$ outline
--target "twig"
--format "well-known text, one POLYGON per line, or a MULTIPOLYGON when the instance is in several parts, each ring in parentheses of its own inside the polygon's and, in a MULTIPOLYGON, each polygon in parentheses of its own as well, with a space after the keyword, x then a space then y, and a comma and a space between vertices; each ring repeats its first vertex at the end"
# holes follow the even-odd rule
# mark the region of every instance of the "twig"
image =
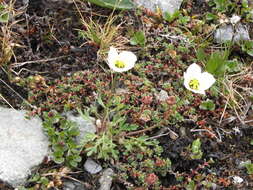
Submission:
POLYGON ((242 120, 235 107, 233 106, 235 112, 238 119, 241 123, 241 124, 245 124, 243 120, 242 120))
POLYGON ((151 130, 159 126, 156 125, 154 126, 152 126, 148 128, 142 130, 131 132, 128 133, 123 136, 132 136, 140 134, 151 130))
POLYGON ((244 121, 245 125, 247 123, 249 123, 253 122, 253 120, 247 120, 249 121, 244 121))
POLYGON ((0 98, 4 100, 11 108, 15 110, 15 108, 13 108, 13 106, 0 94, 0 98))
POLYGON ((216 129, 216 131, 219 137, 219 141, 217 142, 222 142, 222 138, 220 133, 218 129, 216 129))
POLYGON ((227 100, 224 108, 220 119, 219 124, 221 124, 223 120, 227 107, 228 104, 228 100, 227 100))
POLYGON ((206 129, 191 129, 190 132, 207 132, 213 136, 220 142, 220 140, 215 134, 210 131, 206 129))
POLYGON ((122 135, 125 136, 132 136, 140 134, 151 130, 163 125, 163 122, 162 122, 160 123, 159 123, 153 126, 149 127, 148 128, 137 131, 130 132, 126 134, 122 135))
POLYGON ((53 61, 67 57, 68 56, 61 56, 59 57, 44 59, 29 61, 24 62, 16 63, 11 64, 11 68, 14 68, 23 66, 27 64, 36 63, 41 63, 53 61))
POLYGON ((44 72, 34 71, 24 68, 22 68, 17 72, 12 69, 9 70, 15 74, 15 75, 19 76, 21 72, 26 71, 30 73, 40 74, 44 74, 48 72, 44 72))
POLYGON ((175 134, 176 139, 175 137, 176 140, 178 138, 178 134, 173 131, 168 127, 167 126, 166 131, 170 131, 169 132, 160 134, 161 135, 158 135, 148 138, 148 140, 152 139, 156 139, 160 137, 162 137, 168 135, 172 133, 174 136, 175 134))
POLYGON ((158 135, 148 138, 148 140, 160 138, 160 137, 169 135, 170 132, 166 132, 168 133, 158 135))
MULTIPOLYGON (((87 184, 79 180, 65 174, 66 173, 62 174, 60 172, 58 173, 52 172, 54 173, 49 173, 43 174, 41 175, 45 177, 50 176, 58 176, 62 178, 65 178, 70 179, 74 181, 78 182, 84 185, 85 185, 87 184)), ((71 174, 80 173, 82 172, 80 171, 76 172, 69 172, 66 174, 71 174)))
MULTIPOLYGON (((35 109, 33 108, 37 108, 37 107, 32 105, 26 100, 18 93, 9 85, 4 81, 1 79, 0 80, 2 83, 3 83, 12 91, 21 99, 25 102, 32 108, 35 109)), ((0 97, 2 98, 6 101, 7 100, 3 98, 5 97, 0 97)), ((9 103, 8 104, 9 106, 13 108, 9 103)))

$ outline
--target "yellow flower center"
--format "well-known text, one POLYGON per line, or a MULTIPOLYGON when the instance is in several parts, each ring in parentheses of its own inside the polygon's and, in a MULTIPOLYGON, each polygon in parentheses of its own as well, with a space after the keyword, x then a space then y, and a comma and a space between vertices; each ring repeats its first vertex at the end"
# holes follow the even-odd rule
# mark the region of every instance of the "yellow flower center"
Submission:
POLYGON ((115 66, 118 68, 125 68, 126 64, 122 61, 120 60, 116 60, 115 62, 115 66))
POLYGON ((193 80, 190 80, 189 85, 190 88, 194 90, 199 90, 199 86, 200 86, 199 80, 195 79, 191 79, 193 80))

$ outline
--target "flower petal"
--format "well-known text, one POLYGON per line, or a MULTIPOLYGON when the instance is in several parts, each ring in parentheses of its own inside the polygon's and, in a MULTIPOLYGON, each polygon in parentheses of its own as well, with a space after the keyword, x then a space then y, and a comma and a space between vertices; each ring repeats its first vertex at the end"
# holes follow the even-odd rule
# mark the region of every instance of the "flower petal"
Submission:
POLYGON ((184 86, 189 90, 193 90, 189 87, 189 83, 191 79, 189 75, 186 74, 188 73, 184 73, 184 86))
POLYGON ((127 70, 128 70, 134 67, 135 63, 137 60, 137 58, 135 54, 129 51, 123 51, 119 54, 120 60, 123 60, 126 64, 126 66, 127 70))
POLYGON ((188 75, 193 75, 193 76, 197 74, 201 73, 201 67, 195 63, 192 64, 187 68, 186 73, 188 75))
POLYGON ((207 72, 203 72, 205 73, 202 73, 199 79, 200 83, 200 89, 202 90, 206 90, 210 88, 215 82, 216 80, 213 76, 213 75, 207 72))
POLYGON ((205 91, 203 90, 194 90, 193 92, 200 94, 205 95, 205 91))
POLYGON ((119 55, 116 48, 112 47, 111 46, 108 54, 107 62, 108 60, 108 64, 110 67, 115 64, 113 63, 118 59, 119 55))
POLYGON ((113 66, 110 66, 110 70, 111 69, 116 72, 123 72, 127 71, 123 68, 119 68, 115 66, 111 65, 113 66))

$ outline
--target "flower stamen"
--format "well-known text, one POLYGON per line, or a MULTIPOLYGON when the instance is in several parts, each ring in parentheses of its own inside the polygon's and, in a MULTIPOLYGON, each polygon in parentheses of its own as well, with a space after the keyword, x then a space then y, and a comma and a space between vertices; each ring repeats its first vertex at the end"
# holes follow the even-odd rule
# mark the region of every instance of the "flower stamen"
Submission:
POLYGON ((120 60, 116 60, 115 62, 115 66, 118 68, 125 68, 126 64, 122 61, 120 60))
POLYGON ((199 82, 197 79, 192 79, 191 81, 190 79, 189 86, 190 88, 194 90, 199 90, 200 83, 199 82))

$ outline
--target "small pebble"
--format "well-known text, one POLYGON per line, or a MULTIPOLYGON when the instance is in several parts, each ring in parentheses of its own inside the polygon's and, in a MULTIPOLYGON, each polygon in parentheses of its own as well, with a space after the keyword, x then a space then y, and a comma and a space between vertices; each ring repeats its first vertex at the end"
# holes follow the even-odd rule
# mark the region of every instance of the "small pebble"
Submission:
POLYGON ((102 169, 102 167, 90 158, 88 158, 85 163, 84 165, 84 169, 91 174, 95 174, 99 173, 102 169))
POLYGON ((161 90, 159 93, 159 94, 156 95, 157 100, 161 102, 162 102, 166 101, 169 97, 167 92, 165 90, 161 90))
POLYGON ((181 137, 186 136, 186 131, 185 127, 180 127, 179 129, 179 133, 181 137))

